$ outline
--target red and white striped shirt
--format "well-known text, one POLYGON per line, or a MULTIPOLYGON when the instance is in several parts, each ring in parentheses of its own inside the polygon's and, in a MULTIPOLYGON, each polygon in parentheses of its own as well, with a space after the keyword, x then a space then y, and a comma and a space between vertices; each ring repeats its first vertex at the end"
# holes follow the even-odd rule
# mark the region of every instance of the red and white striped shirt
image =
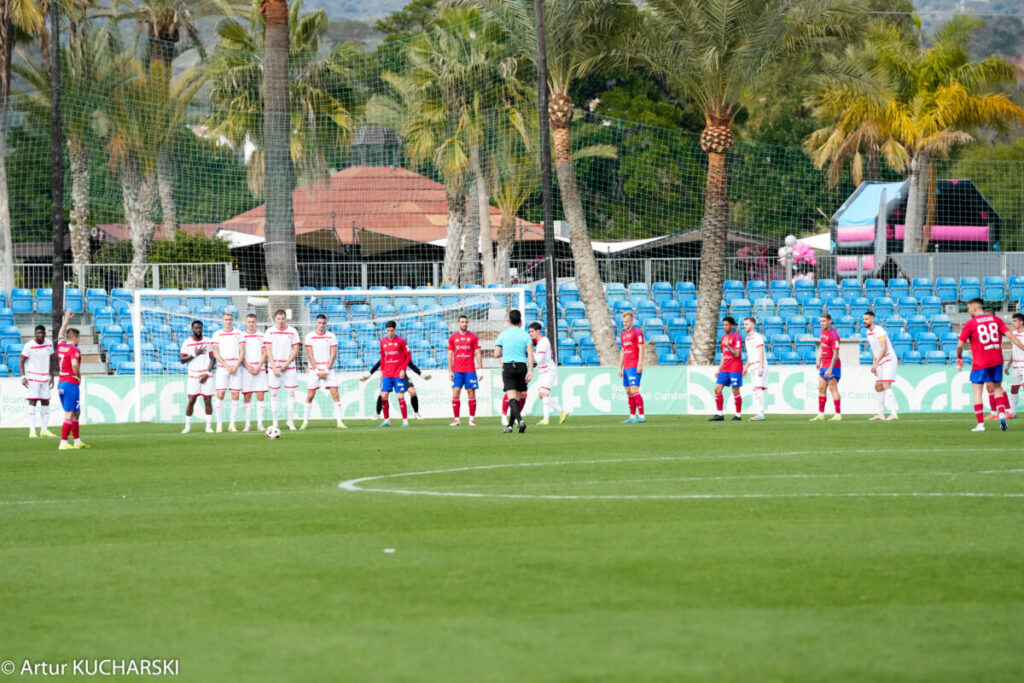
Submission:
POLYGON ((29 382, 48 383, 50 379, 50 370, 51 358, 54 353, 54 347, 48 339, 39 344, 34 338, 24 345, 21 354, 26 360, 24 366, 25 377, 29 382))

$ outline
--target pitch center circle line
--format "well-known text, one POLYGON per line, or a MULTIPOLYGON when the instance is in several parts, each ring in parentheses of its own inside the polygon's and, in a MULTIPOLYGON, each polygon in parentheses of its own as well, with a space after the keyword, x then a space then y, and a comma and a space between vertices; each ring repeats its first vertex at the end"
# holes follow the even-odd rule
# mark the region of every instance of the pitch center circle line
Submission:
MULTIPOLYGON (((363 484, 391 479, 504 469, 542 467, 561 467, 579 465, 753 458, 764 457, 782 457, 819 454, 819 451, 793 451, 757 454, 669 456, 646 458, 620 458, 565 461, 505 463, 367 476, 339 482, 338 488, 348 492, 382 493, 395 495, 467 498, 562 500, 716 500, 741 499, 830 498, 1024 498, 1024 492, 928 492, 846 492, 826 493, 816 492, 794 493, 634 494, 531 494, 491 493, 464 491, 440 491, 394 488, 365 488, 363 484)), ((952 472, 921 472, 922 475, 954 476, 972 474, 1019 473, 1024 469, 1007 469, 952 472)), ((887 452, 879 449, 855 449, 852 454, 869 454, 887 452)), ((904 452, 935 453, 934 449, 914 449, 904 452)))

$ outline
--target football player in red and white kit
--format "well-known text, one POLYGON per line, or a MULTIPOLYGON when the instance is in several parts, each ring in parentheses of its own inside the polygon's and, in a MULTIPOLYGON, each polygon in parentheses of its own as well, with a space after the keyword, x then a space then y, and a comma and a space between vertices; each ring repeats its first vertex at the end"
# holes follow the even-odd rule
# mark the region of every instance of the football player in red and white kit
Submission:
POLYGON ((633 326, 634 317, 632 312, 626 311, 621 315, 624 329, 620 336, 620 343, 621 347, 619 376, 623 378, 623 385, 627 393, 630 415, 623 423, 627 424, 636 423, 645 423, 644 405, 640 390, 644 358, 645 339, 642 331, 633 326))
POLYGON ((871 370, 876 377, 875 388, 877 399, 878 412, 869 420, 898 420, 896 399, 891 387, 896 378, 898 361, 890 339, 882 326, 876 324, 876 317, 873 311, 867 311, 863 316, 863 322, 867 330, 867 338, 873 358, 871 370), (888 417, 885 416, 885 411, 888 407, 889 413, 888 417))
POLYGON ((764 337, 756 331, 756 319, 752 317, 746 317, 743 322, 745 331, 747 335, 744 341, 747 355, 747 361, 742 374, 751 378, 753 393, 753 407, 756 414, 749 419, 753 421, 764 421, 765 397, 769 368, 767 364, 767 356, 764 337))
POLYGON ((244 433, 250 431, 250 424, 253 394, 257 396, 256 407, 257 430, 263 431, 264 427, 262 422, 265 396, 267 389, 267 375, 266 370, 267 350, 264 344, 264 334, 257 330, 257 316, 250 312, 246 317, 245 330, 243 334, 243 368, 239 371, 242 378, 241 387, 244 403, 245 423, 243 429, 244 433))
MULTIPOLYGON (((1024 351, 1014 345, 1011 349, 1011 355, 1005 371, 1011 376, 1011 393, 1009 398, 1010 408, 1010 413, 1006 415, 1007 419, 1015 419, 1021 388, 1024 384, 1024 351)), ((1011 319, 1011 334, 1024 343, 1024 313, 1016 312, 1011 319)))
POLYGON ((809 421, 823 421, 827 401, 826 392, 831 391, 835 410, 835 414, 829 421, 837 422, 842 420, 840 396, 838 384, 841 378, 841 364, 839 356, 840 338, 838 333, 833 326, 831 314, 825 313, 820 316, 820 322, 822 329, 817 365, 819 375, 818 390, 818 414, 809 421))
POLYGON ((1006 336, 1014 346, 1024 350, 1024 341, 1012 334, 1004 322, 996 316, 983 313, 983 299, 976 298, 968 301, 968 313, 973 317, 961 328, 957 350, 956 368, 959 372, 963 367, 963 349, 966 342, 970 341, 972 356, 972 369, 970 379, 973 386, 975 414, 978 424, 972 431, 985 432, 982 396, 984 387, 994 395, 999 413, 1000 427, 1004 432, 1007 428, 1005 413, 1009 408, 1009 402, 1002 388, 1003 355, 1002 348, 1002 336, 1006 336))
POLYGON ((468 331, 468 317, 462 314, 457 321, 459 329, 450 336, 448 346, 448 355, 449 377, 452 384, 452 400, 453 420, 450 426, 455 427, 460 425, 461 392, 464 387, 467 394, 470 426, 475 426, 476 403, 476 391, 479 387, 478 368, 482 368, 482 352, 477 335, 468 331))
POLYGON ((534 345, 534 358, 539 377, 538 388, 538 393, 542 401, 543 411, 543 419, 539 421, 537 425, 548 425, 551 411, 559 413, 559 424, 564 423, 569 415, 568 411, 563 411, 559 405, 557 398, 551 393, 553 388, 557 385, 558 373, 557 363, 553 356, 552 346, 548 338, 543 335, 541 323, 534 322, 529 325, 529 333, 534 345))
POLYGON ((300 429, 307 429, 314 397, 318 389, 324 389, 330 393, 334 407, 334 414, 337 429, 347 428, 342 419, 342 410, 338 389, 338 379, 333 369, 337 356, 337 339, 334 333, 327 329, 327 317, 320 313, 315 320, 315 328, 306 335, 305 342, 308 364, 307 395, 304 407, 304 417, 300 429))
POLYGON ((24 344, 19 360, 19 368, 23 385, 27 391, 29 422, 29 438, 37 438, 36 429, 38 415, 39 437, 57 437, 48 430, 49 418, 49 406, 54 380, 52 369, 52 358, 55 352, 52 342, 46 339, 46 327, 38 324, 34 331, 34 338, 24 344))
POLYGON ((210 352, 213 345, 212 340, 204 336, 202 321, 196 320, 191 323, 192 336, 184 341, 180 350, 180 362, 187 365, 188 376, 186 389, 187 401, 185 413, 185 425, 181 433, 186 434, 190 432, 191 420, 197 398, 202 395, 205 407, 206 432, 213 432, 212 423, 212 398, 214 391, 212 376, 215 360, 210 352))
POLYGON ((271 397, 272 426, 278 427, 279 392, 283 383, 287 395, 287 426, 289 430, 295 430, 294 418, 295 406, 295 392, 298 386, 298 377, 295 361, 301 347, 301 339, 296 329, 287 323, 287 314, 282 308, 274 313, 275 324, 266 331, 263 344, 267 347, 268 365, 268 381, 271 397))
POLYGON ((726 316, 722 321, 724 333, 719 342, 721 348, 722 358, 714 389, 716 402, 716 413, 708 421, 724 421, 724 402, 723 387, 731 386, 734 400, 735 414, 731 421, 741 421, 742 399, 741 392, 743 372, 742 350, 743 342, 740 336, 735 330, 735 320, 730 316, 726 316))
POLYGON ((233 327, 234 317, 233 312, 225 311, 222 315, 222 328, 212 334, 212 354, 217 363, 215 374, 215 397, 213 401, 217 433, 222 432, 222 422, 223 400, 227 391, 230 391, 232 402, 230 408, 230 416, 227 432, 236 432, 235 422, 239 405, 239 398, 243 371, 240 370, 244 353, 244 336, 242 331, 233 327))
POLYGON ((59 372, 58 391, 65 414, 63 423, 59 450, 90 448, 80 440, 79 418, 81 409, 80 402, 81 368, 81 353, 77 345, 80 338, 79 329, 66 327, 73 317, 72 311, 66 310, 62 325, 58 333, 58 344, 57 348, 59 372), (69 437, 74 438, 74 445, 68 442, 69 437))

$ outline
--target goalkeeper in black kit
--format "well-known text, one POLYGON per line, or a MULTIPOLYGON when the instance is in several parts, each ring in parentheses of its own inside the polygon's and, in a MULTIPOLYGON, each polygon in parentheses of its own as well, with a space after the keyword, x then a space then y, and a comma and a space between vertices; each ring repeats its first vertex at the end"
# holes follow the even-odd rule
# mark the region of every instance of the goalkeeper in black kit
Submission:
MULTIPOLYGON (((409 397, 410 404, 416 419, 423 419, 419 411, 419 402, 417 394, 411 378, 407 374, 406 381, 407 393, 409 397)), ((417 374, 425 380, 429 381, 431 377, 430 373, 424 373, 410 360, 407 369, 417 374)), ((379 360, 367 373, 360 377, 360 381, 364 382, 369 380, 375 372, 379 370, 381 364, 379 360)), ((381 420, 382 406, 382 398, 378 392, 376 403, 376 418, 381 420)))

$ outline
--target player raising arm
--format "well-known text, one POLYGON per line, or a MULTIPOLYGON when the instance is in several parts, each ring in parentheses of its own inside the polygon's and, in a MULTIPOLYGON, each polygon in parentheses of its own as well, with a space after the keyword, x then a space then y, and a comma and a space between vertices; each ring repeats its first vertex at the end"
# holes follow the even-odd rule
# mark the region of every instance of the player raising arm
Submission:
POLYGON ((747 362, 743 370, 744 376, 750 375, 753 386, 753 400, 755 415, 749 419, 753 421, 764 421, 765 393, 767 387, 768 369, 764 339, 762 335, 756 331, 756 318, 748 317, 744 319, 744 330, 747 334, 745 341, 747 356, 747 362))
POLYGON ((80 417, 81 353, 77 345, 80 338, 79 329, 67 327, 73 316, 72 310, 66 310, 58 336, 58 344, 57 348, 59 371, 58 391, 65 414, 62 429, 59 450, 78 449, 89 448, 80 439, 79 415, 80 417), (70 435, 74 440, 73 447, 68 440, 70 435))
POLYGON ((640 393, 640 385, 642 377, 645 338, 642 331, 633 326, 634 317, 632 312, 627 311, 622 314, 623 330, 620 336, 621 347, 619 376, 623 378, 623 384, 627 394, 630 416, 622 423, 627 424, 646 422, 643 399, 640 393))
POLYGON ((972 367, 970 378, 973 388, 975 416, 978 424, 972 431, 977 432, 985 432, 982 397, 984 387, 995 396, 1001 430, 1005 431, 1007 427, 1005 413, 1010 406, 1002 386, 1003 357, 1002 346, 1002 338, 1004 334, 1015 347, 1024 350, 1024 341, 1011 333, 1005 323, 997 316, 983 313, 983 299, 976 298, 968 301, 968 313, 972 316, 964 325, 959 335, 956 366, 959 372, 963 367, 963 349, 966 342, 970 342, 972 357, 972 367))
POLYGON ((482 352, 477 335, 468 331, 468 317, 462 314, 458 320, 458 331, 450 336, 448 346, 448 356, 449 378, 452 384, 452 400, 453 420, 450 426, 455 427, 460 425, 461 392, 464 387, 467 393, 469 414, 469 426, 475 426, 476 403, 476 391, 479 387, 477 369, 482 367, 482 352))
POLYGON ((722 359, 714 388, 717 412, 708 421, 724 421, 724 401, 723 388, 731 385, 734 401, 735 413, 731 421, 741 421, 742 399, 741 392, 743 372, 742 350, 743 342, 739 334, 735 332, 735 320, 730 316, 726 316, 722 321, 724 333, 720 340, 722 359))
POLYGON ((839 356, 840 340, 838 332, 834 329, 831 315, 825 312, 820 318, 822 330, 816 366, 819 374, 818 389, 818 414, 810 421, 824 421, 825 406, 827 401, 826 392, 831 392, 834 404, 835 414, 830 420, 836 422, 841 421, 841 404, 838 383, 841 378, 841 364, 839 356))
POLYGON ((868 331, 867 337, 873 357, 871 372, 876 376, 875 387, 877 398, 878 412, 869 420, 898 420, 896 402, 891 387, 896 378, 897 366, 897 358, 886 331, 881 326, 876 324, 876 317, 873 311, 868 311, 863 314, 863 322, 868 331), (888 419, 884 414, 887 407, 889 411, 888 419))
MULTIPOLYGON (((1019 392, 1024 382, 1024 350, 1014 345, 1011 349, 1011 356, 1007 364, 1006 372, 1011 375, 1011 394, 1009 398, 1010 412, 1005 416, 1009 419, 1015 418, 1019 397, 1019 392)), ((1011 321, 1012 328, 1011 334, 1024 343, 1024 314, 1018 312, 1013 314, 1011 321)))
POLYGON ((55 352, 52 342, 46 339, 46 328, 42 325, 36 325, 33 339, 24 344, 19 359, 19 368, 23 385, 26 389, 29 409, 29 438, 36 438, 37 410, 38 405, 38 423, 40 428, 39 437, 53 437, 57 436, 48 430, 50 397, 54 382, 52 370, 52 358, 55 352))

